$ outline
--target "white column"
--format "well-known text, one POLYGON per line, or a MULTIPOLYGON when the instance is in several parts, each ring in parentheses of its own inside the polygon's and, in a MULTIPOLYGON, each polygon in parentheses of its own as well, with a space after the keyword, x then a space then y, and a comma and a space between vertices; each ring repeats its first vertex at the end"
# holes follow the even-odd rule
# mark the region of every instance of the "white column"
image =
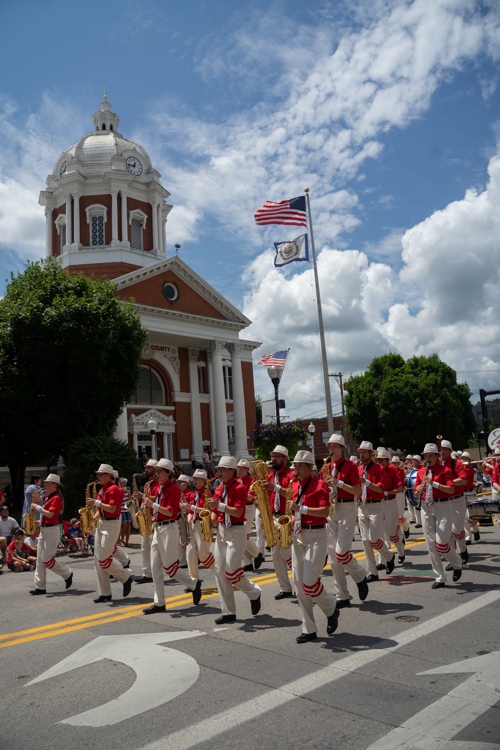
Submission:
POLYGON ((112 241, 118 241, 118 223, 117 200, 117 191, 112 189, 112 237, 112 241))
POLYGON ((72 244, 72 223, 71 200, 71 196, 66 197, 66 244, 72 244))
POLYGON ((189 377, 191 400, 191 419, 192 441, 192 452, 196 456, 196 460, 201 462, 203 450, 202 443, 202 431, 201 418, 200 401, 198 379, 198 368, 197 364, 198 360, 199 350, 188 348, 189 370, 189 377))
POLYGON ((161 217, 162 221, 161 222, 162 244, 163 250, 163 254, 166 258, 167 254, 166 235, 166 216, 163 215, 163 210, 162 208, 161 217))
POLYGON ((118 418, 115 428, 114 433, 114 438, 118 440, 124 440, 128 445, 128 425, 127 408, 125 407, 118 418))
POLYGON ((225 342, 219 341, 214 341, 211 343, 212 357, 214 396, 214 404, 216 435, 216 444, 212 449, 216 448, 221 455, 229 455, 227 428, 226 406, 223 375, 222 354, 225 347, 225 342))
POLYGON ((137 432, 134 431, 133 434, 133 448, 136 454, 137 456, 138 454, 138 436, 137 432))
POLYGON ((233 407, 235 438, 235 458, 242 458, 248 456, 245 404, 241 362, 241 356, 244 348, 239 344, 232 344, 228 347, 231 353, 232 369, 233 407))
POLYGON ((163 435, 163 452, 162 457, 165 458, 172 460, 172 456, 170 455, 169 442, 169 438, 168 433, 164 432, 163 435))
POLYGON ((209 395, 210 427, 210 438, 211 442, 210 447, 212 452, 215 446, 217 448, 216 441, 215 411, 214 389, 213 368, 212 352, 207 350, 208 387, 209 395))
POLYGON ((127 198, 126 193, 122 188, 121 193, 121 208, 122 214, 121 212, 122 226, 122 242, 128 242, 128 233, 127 210, 127 198))
POLYGON ((79 205, 80 195, 75 193, 74 198, 74 243, 79 245, 80 241, 80 207, 79 205))
POLYGON ((163 244, 162 245, 163 236, 161 218, 161 204, 158 204, 156 208, 157 212, 158 232, 158 250, 160 255, 164 255, 163 244))
POLYGON ((153 238, 153 249, 158 249, 158 225, 157 204, 155 203, 152 204, 152 216, 153 238))
POLYGON ((52 246, 53 228, 53 224, 52 215, 53 211, 52 207, 47 206, 45 209, 46 223, 46 256, 49 257, 52 255, 52 246))

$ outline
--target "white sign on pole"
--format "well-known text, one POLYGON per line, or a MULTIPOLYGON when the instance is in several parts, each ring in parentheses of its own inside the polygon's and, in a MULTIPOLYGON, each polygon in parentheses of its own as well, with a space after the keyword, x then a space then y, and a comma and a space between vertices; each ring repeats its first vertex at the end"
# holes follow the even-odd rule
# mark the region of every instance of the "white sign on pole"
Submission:
POLYGON ((500 447, 500 428, 496 428, 491 432, 490 433, 488 437, 488 444, 490 449, 492 450, 496 447, 500 447))

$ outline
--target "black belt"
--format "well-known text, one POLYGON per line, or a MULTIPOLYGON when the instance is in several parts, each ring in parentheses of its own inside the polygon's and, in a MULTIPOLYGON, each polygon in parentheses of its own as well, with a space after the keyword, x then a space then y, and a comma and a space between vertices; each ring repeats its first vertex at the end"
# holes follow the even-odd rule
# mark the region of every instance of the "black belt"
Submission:
POLYGON ((351 498, 337 498, 337 500, 333 502, 335 503, 336 502, 345 503, 354 502, 355 500, 355 498, 353 497, 351 498))
POLYGON ((454 496, 453 496, 449 499, 458 499, 466 496, 462 493, 462 494, 454 496))
POLYGON ((101 515, 100 520, 107 521, 120 521, 121 519, 117 517, 107 518, 102 516, 101 515))
POLYGON ((54 523, 56 524, 44 524, 42 525, 42 529, 45 528, 59 526, 59 523, 54 523))
POLYGON ((382 498, 378 499, 367 499, 366 502, 369 503, 375 503, 382 502, 382 498))
POLYGON ((301 524, 301 528, 304 529, 310 529, 308 530, 315 529, 324 529, 326 524, 301 524))
POLYGON ((386 499, 395 499, 396 497, 396 495, 388 495, 388 496, 384 498, 386 499))
MULTIPOLYGON (((239 522, 231 522, 231 526, 244 525, 245 525, 246 522, 245 521, 241 521, 239 522)), ((221 521, 221 525, 224 525, 223 521, 222 523, 221 521)))
POLYGON ((254 501, 250 501, 252 502, 248 502, 247 501, 246 506, 253 505, 254 505, 254 501))
POLYGON ((444 502, 454 498, 447 497, 445 498, 433 498, 433 502, 444 502))
POLYGON ((153 523, 156 523, 158 525, 167 525, 173 523, 174 523, 178 520, 176 519, 170 519, 172 520, 157 521, 153 523))

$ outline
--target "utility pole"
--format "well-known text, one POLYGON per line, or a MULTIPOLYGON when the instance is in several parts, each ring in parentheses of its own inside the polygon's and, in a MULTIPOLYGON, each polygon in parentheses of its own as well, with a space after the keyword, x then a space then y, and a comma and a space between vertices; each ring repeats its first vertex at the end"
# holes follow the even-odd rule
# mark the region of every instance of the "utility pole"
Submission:
POLYGON ((342 434, 347 443, 347 433, 345 417, 345 410, 344 401, 343 384, 342 373, 340 372, 338 373, 333 373, 329 374, 330 377, 334 377, 340 390, 341 403, 342 419, 342 434))

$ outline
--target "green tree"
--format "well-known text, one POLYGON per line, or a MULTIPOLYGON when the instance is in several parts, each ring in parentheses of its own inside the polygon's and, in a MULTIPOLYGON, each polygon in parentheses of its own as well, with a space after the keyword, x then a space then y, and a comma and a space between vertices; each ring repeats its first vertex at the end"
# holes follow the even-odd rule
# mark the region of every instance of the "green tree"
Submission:
POLYGON ((111 434, 122 409, 134 393, 139 377, 139 358, 147 335, 132 304, 118 300, 112 283, 105 280, 92 280, 80 274, 71 276, 65 273, 58 262, 53 258, 28 264, 24 272, 12 276, 4 297, 0 302, 0 457, 9 467, 15 500, 19 503, 22 497, 25 467, 30 464, 53 462, 53 457, 64 455, 68 446, 81 437, 111 434))
POLYGON ((262 398, 260 395, 256 395, 255 397, 256 415, 256 419, 257 423, 261 423, 262 421, 262 398))
POLYGON ((352 434, 359 440, 369 440, 376 445, 382 445, 420 452, 426 442, 435 441, 437 434, 441 434, 458 447, 466 446, 475 427, 470 400, 471 392, 467 384, 457 384, 456 372, 438 358, 437 353, 427 357, 412 357, 406 361, 400 356, 391 353, 374 359, 363 375, 351 377, 346 383, 346 415, 352 434))

